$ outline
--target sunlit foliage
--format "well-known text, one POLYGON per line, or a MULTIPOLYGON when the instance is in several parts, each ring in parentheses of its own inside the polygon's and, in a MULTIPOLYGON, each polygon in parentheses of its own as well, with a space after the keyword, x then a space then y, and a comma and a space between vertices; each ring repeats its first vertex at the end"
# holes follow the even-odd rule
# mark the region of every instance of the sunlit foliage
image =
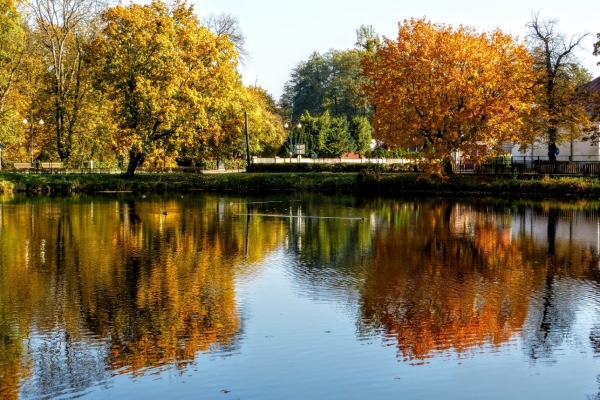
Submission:
POLYGON ((434 172, 439 172, 442 160, 447 166, 455 151, 471 155, 479 144, 484 143, 497 151, 504 141, 516 141, 521 128, 525 123, 532 102, 531 89, 535 78, 532 67, 533 61, 526 48, 499 30, 482 33, 465 26, 454 27, 430 22, 423 19, 400 22, 397 40, 386 39, 378 48, 375 56, 365 58, 364 66, 369 82, 366 88, 376 112, 373 118, 375 137, 401 149, 416 148, 434 172))
POLYGON ((98 77, 98 82, 113 101, 114 112, 119 124, 118 145, 127 150, 129 158, 127 173, 131 176, 137 167, 159 142, 172 141, 191 144, 200 137, 210 134, 217 144, 223 135, 218 118, 213 117, 225 109, 232 93, 232 87, 238 83, 239 77, 235 69, 237 58, 233 45, 226 37, 217 37, 200 24, 192 9, 184 3, 175 3, 171 8, 165 3, 155 1, 148 5, 116 6, 105 11, 101 16, 105 26, 100 37, 94 45, 98 62, 102 70, 98 77))

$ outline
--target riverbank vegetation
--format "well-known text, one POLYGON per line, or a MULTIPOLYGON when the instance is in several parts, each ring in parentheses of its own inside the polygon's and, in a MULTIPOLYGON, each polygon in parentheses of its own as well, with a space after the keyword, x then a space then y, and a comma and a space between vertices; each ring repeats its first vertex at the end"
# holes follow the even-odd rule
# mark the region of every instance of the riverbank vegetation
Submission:
POLYGON ((364 170, 358 173, 341 172, 240 173, 208 174, 173 173, 167 174, 138 174, 132 177, 110 174, 0 174, 0 193, 23 192, 31 193, 64 194, 79 192, 97 193, 102 192, 181 192, 216 191, 242 193, 266 193, 272 191, 309 191, 335 194, 344 193, 359 195, 408 195, 421 194, 450 196, 459 195, 498 195, 510 197, 551 198, 562 198, 600 196, 600 181, 594 177, 525 177, 457 174, 446 178, 436 178, 424 179, 420 173, 389 173, 371 170, 364 170))

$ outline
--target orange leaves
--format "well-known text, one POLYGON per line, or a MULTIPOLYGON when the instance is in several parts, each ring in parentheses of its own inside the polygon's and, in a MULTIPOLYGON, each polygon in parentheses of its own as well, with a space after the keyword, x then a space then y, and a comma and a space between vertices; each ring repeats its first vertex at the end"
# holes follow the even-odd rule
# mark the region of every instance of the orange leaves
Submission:
POLYGON ((480 141, 500 145, 503 141, 514 140, 530 103, 530 89, 534 79, 531 58, 526 49, 510 36, 498 31, 479 33, 472 28, 461 26, 457 28, 441 24, 434 24, 423 19, 400 22, 397 41, 386 39, 378 48, 375 56, 364 60, 365 73, 371 82, 365 87, 376 110, 374 122, 377 137, 386 141, 389 145, 403 148, 418 147, 426 158, 432 160, 448 160, 453 152, 469 153, 480 141))

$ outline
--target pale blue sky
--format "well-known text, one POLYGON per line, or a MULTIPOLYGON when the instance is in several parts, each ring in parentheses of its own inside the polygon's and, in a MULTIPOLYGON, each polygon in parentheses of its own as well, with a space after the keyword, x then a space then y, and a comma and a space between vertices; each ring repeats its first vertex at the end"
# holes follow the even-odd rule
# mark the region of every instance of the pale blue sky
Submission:
POLYGON ((543 19, 553 18, 558 20, 561 31, 570 35, 586 31, 590 34, 583 43, 584 48, 577 53, 584 65, 595 77, 600 76, 600 67, 596 65, 600 58, 592 56, 592 45, 596 36, 600 31, 600 0, 516 0, 494 1, 457 0, 453 1, 433 0, 408 1, 398 0, 343 1, 317 0, 278 1, 272 0, 190 0, 199 15, 225 12, 236 16, 247 39, 247 47, 251 58, 242 72, 245 84, 258 83, 278 99, 292 69, 299 62, 307 59, 314 50, 321 53, 331 49, 347 49, 353 47, 356 40, 355 30, 362 25, 372 25, 380 35, 396 39, 398 22, 413 17, 417 18, 425 16, 432 21, 455 25, 463 24, 485 30, 496 28, 523 37, 525 32, 524 26, 529 21, 532 11, 540 11, 543 19))

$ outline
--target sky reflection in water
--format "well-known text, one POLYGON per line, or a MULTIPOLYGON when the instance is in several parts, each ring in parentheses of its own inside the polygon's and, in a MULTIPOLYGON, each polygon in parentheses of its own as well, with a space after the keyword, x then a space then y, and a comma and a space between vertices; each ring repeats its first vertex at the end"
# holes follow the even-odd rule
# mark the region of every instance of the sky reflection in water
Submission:
POLYGON ((599 286, 599 202, 574 203, 423 199, 364 199, 315 195, 260 198, 201 195, 125 196, 50 198, 0 197, 0 398, 142 397, 147 398, 388 398, 406 397, 487 398, 599 398, 600 317, 599 286))

